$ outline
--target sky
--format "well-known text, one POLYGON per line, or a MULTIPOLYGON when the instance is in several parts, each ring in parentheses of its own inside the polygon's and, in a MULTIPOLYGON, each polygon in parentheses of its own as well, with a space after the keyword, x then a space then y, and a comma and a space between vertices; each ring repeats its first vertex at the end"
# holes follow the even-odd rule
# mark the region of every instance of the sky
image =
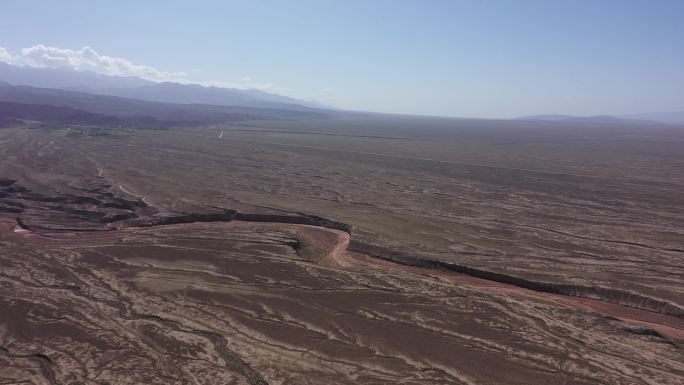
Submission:
POLYGON ((63 66, 112 74, 135 75, 159 81, 165 80, 243 88, 258 88, 345 109, 411 114, 491 118, 506 118, 536 114, 611 115, 684 110, 684 0, 445 0, 365 0, 183 1, 3 0, 0 6, 0 60, 22 65, 63 66))

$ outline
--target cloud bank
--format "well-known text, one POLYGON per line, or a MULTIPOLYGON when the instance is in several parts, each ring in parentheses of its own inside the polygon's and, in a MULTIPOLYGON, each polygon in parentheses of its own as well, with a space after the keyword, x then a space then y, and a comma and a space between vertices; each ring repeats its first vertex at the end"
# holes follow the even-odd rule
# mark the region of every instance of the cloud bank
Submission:
MULTIPOLYGON (((174 82, 186 84, 192 83, 223 88, 256 89, 273 93, 280 93, 287 90, 280 87, 273 83, 256 81, 249 77, 243 77, 238 80, 226 81, 193 81, 187 72, 174 72, 164 71, 150 66, 135 64, 128 59, 104 55, 99 53, 88 45, 78 50, 48 46, 41 44, 23 48, 16 54, 11 53, 5 47, 0 47, 0 61, 13 65, 44 68, 69 69, 79 71, 88 71, 111 76, 131 76, 157 82, 174 82)), ((198 73, 202 70, 193 70, 189 73, 198 73)))
POLYGON ((6 49, 2 47, 0 47, 0 62, 4 62, 11 63, 12 61, 12 57, 6 49))
POLYGON ((135 64, 126 59, 104 55, 100 54, 90 47, 86 46, 79 50, 51 47, 40 44, 30 47, 21 49, 18 54, 13 55, 4 48, 0 47, 0 61, 16 65, 44 68, 66 68, 81 71, 89 71, 112 76, 133 76, 154 81, 181 81, 188 78, 187 72, 167 72, 148 66, 135 64))

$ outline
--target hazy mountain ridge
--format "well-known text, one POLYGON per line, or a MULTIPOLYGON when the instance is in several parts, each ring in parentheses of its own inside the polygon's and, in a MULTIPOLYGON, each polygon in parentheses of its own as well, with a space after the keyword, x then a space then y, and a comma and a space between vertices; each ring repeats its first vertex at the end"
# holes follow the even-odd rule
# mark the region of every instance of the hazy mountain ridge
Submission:
POLYGON ((633 114, 622 116, 623 118, 636 119, 642 119, 646 120, 657 121, 670 124, 684 124, 684 111, 670 111, 668 112, 647 113, 639 114, 633 114))
POLYGON ((88 71, 80 71, 69 69, 41 68, 18 66, 0 62, 0 81, 15 85, 21 85, 42 88, 54 88, 100 95, 106 95, 137 99, 156 102, 190 104, 202 104, 228 106, 239 106, 303 110, 309 108, 321 108, 322 106, 289 97, 255 89, 244 90, 233 88, 209 87, 196 84, 184 84, 173 82, 163 82, 159 83, 135 77, 110 76, 88 71))
POLYGON ((0 127, 16 124, 26 120, 53 123, 83 125, 92 125, 108 127, 128 127, 151 128, 160 128, 203 125, 217 123, 239 121, 258 118, 258 116, 238 112, 215 114, 200 120, 187 117, 185 121, 183 115, 173 119, 161 119, 148 115, 126 116, 117 116, 90 112, 80 109, 64 106, 7 102, 0 102, 0 127))
POLYGON ((0 81, 16 85, 23 85, 44 88, 61 88, 80 87, 103 88, 113 88, 136 87, 153 84, 154 82, 135 77, 110 76, 88 71, 78 71, 71 69, 39 68, 24 66, 18 66, 0 62, 0 81))
POLYGON ((526 116, 515 118, 514 120, 536 121, 551 122, 566 122, 583 123, 606 124, 642 124, 646 123, 650 124, 659 123, 664 123, 657 120, 652 120, 632 118, 614 116, 610 115, 579 116, 556 114, 541 114, 539 115, 526 116))
MULTIPOLYGON (((80 71, 71 69, 41 68, 14 65, 0 62, 0 85, 28 86, 35 89, 24 89, 13 97, 2 101, 52 105, 65 105, 75 108, 98 113, 109 114, 147 115, 156 116, 160 110, 169 110, 169 104, 179 105, 186 115, 189 110, 216 111, 208 106, 265 109, 284 111, 310 112, 316 114, 334 112, 328 108, 314 102, 306 102, 293 98, 256 89, 246 89, 227 88, 172 82, 155 82, 135 77, 111 76, 88 71, 80 71), (205 106, 194 110, 188 105, 200 105, 205 106), (57 93, 48 89, 75 93, 71 94, 57 93), (115 98, 119 99, 98 99, 97 96, 115 98), (57 100, 63 96, 66 100, 57 100), (142 103, 160 103, 157 105, 142 103), (168 104, 164 108, 159 104, 168 104), (36 92, 35 88, 43 91, 36 92)), ((519 117, 512 120, 597 124, 684 124, 684 111, 634 114, 616 116, 612 115, 580 116, 553 114, 545 114, 519 117)))
POLYGON ((65 89, 102 95, 106 95, 157 102, 185 104, 199 104, 229 106, 263 107, 270 108, 299 109, 307 109, 306 103, 293 98, 269 93, 257 90, 246 90, 215 87, 208 87, 196 84, 184 84, 172 82, 164 82, 134 87, 103 88, 81 87, 71 87, 65 89))
MULTIPOLYGON (((323 111, 302 111, 282 109, 235 106, 224 106, 193 104, 179 104, 155 102, 64 90, 23 86, 14 86, 10 84, 0 82, 0 102, 22 105, 33 105, 34 107, 17 106, 22 110, 13 116, 9 115, 6 117, 22 118, 21 111, 33 110, 46 110, 42 106, 64 107, 78 111, 118 118, 126 122, 144 122, 148 125, 168 126, 213 124, 228 121, 243 120, 247 118, 256 119, 325 118, 329 116, 323 111)), ((59 116, 63 112, 73 113, 75 111, 63 111, 58 114, 52 109, 46 112, 34 111, 37 116, 44 113, 51 117, 59 116)), ((10 108, 5 110, 9 114, 10 108)))

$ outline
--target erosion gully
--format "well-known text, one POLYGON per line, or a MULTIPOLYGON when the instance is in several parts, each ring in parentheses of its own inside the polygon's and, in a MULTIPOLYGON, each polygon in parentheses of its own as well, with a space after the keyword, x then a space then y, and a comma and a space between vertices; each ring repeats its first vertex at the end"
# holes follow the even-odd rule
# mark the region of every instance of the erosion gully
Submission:
MULTIPOLYGON (((318 248, 324 254, 312 259, 312 263, 338 268, 355 269, 374 269, 392 273, 409 273, 453 285, 464 285, 496 294, 544 302, 599 314, 608 318, 635 333, 658 336, 677 346, 684 342, 684 309, 670 302, 616 289, 535 281, 496 272, 487 271, 445 261, 425 259, 352 239, 352 229, 350 225, 311 215, 248 214, 233 210, 225 210, 219 213, 154 216, 111 223, 113 229, 106 233, 136 231, 136 229, 163 226, 182 226, 191 229, 195 223, 228 222, 244 222, 253 225, 261 223, 293 228, 305 239, 312 229, 328 231, 332 236, 324 240, 318 239, 314 241, 331 243, 318 248)), ((66 237, 74 236, 74 232, 64 233, 42 233, 23 227, 16 218, 0 218, 0 231, 6 239, 19 239, 41 243, 59 242, 66 237)))

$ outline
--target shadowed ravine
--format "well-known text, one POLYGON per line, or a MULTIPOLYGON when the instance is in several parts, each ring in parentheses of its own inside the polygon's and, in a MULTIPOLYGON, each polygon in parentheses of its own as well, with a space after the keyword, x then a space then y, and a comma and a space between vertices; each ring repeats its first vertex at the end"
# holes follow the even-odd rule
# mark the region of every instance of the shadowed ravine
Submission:
MULTIPOLYGON (((112 231, 124 227, 149 227, 180 224, 205 223, 239 221, 244 222, 304 225, 342 231, 348 234, 348 238, 331 248, 331 255, 322 255, 315 257, 319 260, 339 260, 336 255, 347 250, 362 253, 371 257, 402 265, 453 272, 495 282, 507 284, 539 292, 598 300, 684 319, 684 308, 671 302, 621 290, 610 288, 537 281, 449 262, 421 258, 352 239, 352 225, 313 215, 298 213, 270 214, 245 213, 232 209, 221 209, 206 213, 161 214, 159 209, 149 207, 142 199, 132 200, 115 197, 113 193, 106 191, 108 187, 87 191, 96 195, 49 197, 33 193, 9 179, 0 179, 0 198, 21 197, 20 202, 16 203, 8 199, 4 203, 4 211, 17 214, 17 224, 28 231, 55 230, 54 227, 33 226, 21 218, 27 202, 36 203, 52 202, 75 205, 91 204, 103 211, 84 210, 76 208, 67 208, 67 213, 74 213, 82 219, 107 225, 103 230, 112 231), (145 209, 155 215, 140 216, 139 209, 145 209), (105 210, 118 210, 114 214, 105 210)), ((74 228, 62 227, 59 231, 79 231, 78 227, 74 228)), ((65 210, 61 204, 59 210, 65 210)))
MULTIPOLYGON (((409 257, 378 247, 350 240, 349 226, 319 217, 304 217, 284 215, 265 215, 255 214, 243 215, 233 209, 223 214, 185 214, 177 216, 168 215, 161 218, 146 218, 119 223, 113 230, 100 234, 97 239, 117 239, 121 235, 127 237, 140 231, 172 229, 193 232, 231 223, 259 232, 261 226, 293 232, 297 241, 289 244, 295 252, 309 262, 339 269, 355 269, 362 268, 387 270, 387 265, 368 263, 359 263, 359 254, 372 260, 390 262, 399 269, 403 266, 417 268, 419 270, 408 270, 409 274, 430 276, 430 271, 440 271, 457 276, 461 274, 558 296, 563 296, 561 289, 545 284, 526 282, 510 277, 422 259, 409 257)), ((117 294, 111 300, 105 300, 82 289, 89 285, 85 280, 78 280, 76 284, 52 287, 57 290, 64 290, 91 303, 99 303, 103 306, 115 309, 120 319, 132 322, 141 322, 178 333, 197 336, 209 342, 223 361, 226 368, 244 378, 251 385, 268 383, 261 374, 243 359, 222 333, 207 328, 187 325, 178 320, 155 314, 147 314, 132 310, 125 296, 117 294)), ((3 349, 4 354, 10 358, 33 360, 38 363, 41 371, 49 384, 56 384, 53 370, 54 362, 47 354, 10 354, 8 349, 3 349)), ((660 328, 656 325, 655 329, 631 327, 632 333, 652 335, 674 345, 677 350, 682 334, 668 334, 668 328, 660 328)), ((42 239, 49 244, 73 243, 74 234, 51 233, 49 238, 42 239)), ((612 313, 610 308, 603 314, 610 318, 623 320, 629 323, 630 319, 622 317, 619 311, 612 313)), ((42 238, 40 234, 24 231, 9 237, 42 238)), ((592 298, 592 292, 570 291, 568 296, 592 298)), ((625 301, 618 295, 618 299, 610 298, 605 302, 625 301)), ((641 302, 621 304, 637 308, 641 302)), ((87 245, 92 241, 87 237, 82 239, 87 245)), ((21 283, 39 288, 43 285, 21 283)))
MULTIPOLYGON (((128 226, 150 227, 162 225, 201 222, 227 222, 235 220, 244 222, 294 224, 312 226, 344 231, 348 234, 350 239, 340 240, 340 245, 344 246, 344 250, 359 252, 371 257, 402 265, 447 271, 466 275, 495 282, 503 283, 535 291, 575 297, 599 300, 616 304, 684 319, 684 308, 673 303, 620 290, 608 288, 535 281, 509 275, 442 261, 425 259, 409 255, 352 239, 352 226, 347 224, 316 216, 310 216, 301 214, 291 215, 256 214, 247 214, 234 210, 226 210, 222 213, 206 214, 188 214, 146 218, 124 222, 128 226)), ((321 256, 318 258, 335 260, 334 256, 321 256)), ((335 246, 332 253, 339 253, 339 246, 335 246)))
POLYGON ((458 273, 495 282, 503 283, 535 291, 575 297, 599 300, 684 319, 684 308, 670 302, 620 290, 608 288, 534 281, 505 274, 483 270, 453 263, 436 260, 431 260, 414 257, 361 242, 352 240, 349 247, 350 250, 360 252, 373 257, 399 264, 458 273))
MULTIPOLYGON (((424 259, 407 255, 377 246, 351 239, 344 241, 339 241, 345 245, 344 250, 359 252, 372 257, 398 264, 452 272, 541 292, 603 301, 684 319, 684 308, 667 301, 647 297, 634 293, 608 288, 545 282, 537 282, 501 273, 488 271, 448 262, 424 259)), ((209 214, 186 214, 175 216, 155 217, 128 221, 127 225, 139 227, 148 227, 175 224, 186 224, 198 222, 227 222, 235 220, 244 222, 294 224, 320 227, 345 231, 351 238, 351 226, 346 224, 315 216, 303 216, 241 213, 235 210, 227 210, 223 213, 209 214)), ((320 256, 320 259, 336 259, 331 256, 320 256)), ((334 253, 340 253, 336 245, 334 253)))

